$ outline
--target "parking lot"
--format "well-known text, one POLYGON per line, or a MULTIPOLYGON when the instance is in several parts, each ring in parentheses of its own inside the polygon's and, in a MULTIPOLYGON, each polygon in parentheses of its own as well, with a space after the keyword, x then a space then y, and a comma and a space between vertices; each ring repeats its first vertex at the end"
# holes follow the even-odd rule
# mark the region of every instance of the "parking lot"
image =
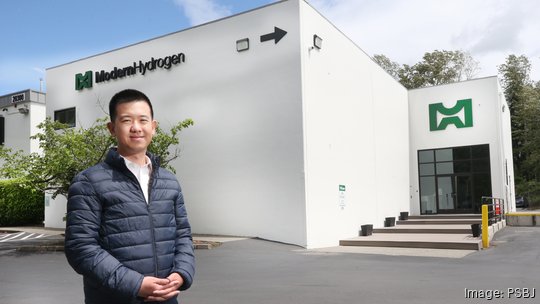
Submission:
MULTIPOLYGON (((403 255, 373 254, 318 250, 306 250, 299 247, 255 239, 249 239, 227 242, 213 250, 196 250, 197 271, 194 286, 181 294, 182 303, 258 303, 427 303, 538 303, 540 295, 531 296, 532 291, 540 287, 540 276, 536 273, 540 263, 540 227, 507 227, 497 235, 490 249, 471 253, 459 258, 449 258, 403 255), (485 293, 494 290, 502 292, 504 298, 488 300, 485 293), (529 298, 510 293, 510 289, 529 290, 529 298), (475 298, 466 298, 467 290, 472 291, 475 298), (478 298, 481 291, 484 298, 478 298)), ((2 250, 0 254, 0 303, 50 303, 61 304, 83 303, 82 278, 69 267, 62 252, 50 253, 22 253, 12 250, 2 250)))

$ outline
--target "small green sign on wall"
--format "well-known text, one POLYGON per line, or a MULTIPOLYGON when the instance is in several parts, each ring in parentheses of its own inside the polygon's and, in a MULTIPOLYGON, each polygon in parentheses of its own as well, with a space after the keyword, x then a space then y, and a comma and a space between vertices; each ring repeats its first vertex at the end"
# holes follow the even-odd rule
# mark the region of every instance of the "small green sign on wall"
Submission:
POLYGON ((346 186, 341 184, 339 186, 339 206, 342 211, 345 208, 346 204, 346 200, 345 196, 346 186))
POLYGON ((457 101, 455 106, 451 108, 446 108, 443 103, 429 104, 429 115, 430 131, 434 131, 445 130, 448 125, 453 124, 457 128, 465 128, 473 126, 472 103, 472 99, 465 99, 457 101), (440 121, 438 124, 437 117, 437 112, 445 116, 440 121), (462 111, 464 111, 464 122, 457 114, 462 111))

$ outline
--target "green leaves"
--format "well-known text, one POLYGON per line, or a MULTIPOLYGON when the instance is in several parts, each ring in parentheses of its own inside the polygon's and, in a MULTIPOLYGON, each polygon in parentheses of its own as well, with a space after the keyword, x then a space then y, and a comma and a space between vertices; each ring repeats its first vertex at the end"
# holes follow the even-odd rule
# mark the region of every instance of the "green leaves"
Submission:
POLYGON ((426 52, 421 61, 411 66, 405 64, 401 66, 397 63, 392 61, 383 55, 375 55, 374 60, 392 76, 408 89, 418 88, 427 86, 431 86, 455 82, 472 78, 479 71, 478 63, 469 54, 462 51, 454 51, 436 50, 432 52, 426 52))
MULTIPOLYGON (((97 119, 89 128, 70 128, 66 125, 47 119, 38 125, 40 132, 31 138, 38 141, 41 153, 26 154, 19 151, 14 152, 0 145, 0 158, 4 163, 0 170, 0 178, 10 179, 23 177, 27 185, 40 192, 47 190, 53 191, 53 198, 59 195, 67 196, 67 192, 72 179, 77 173, 102 161, 110 147, 115 146, 115 141, 107 129, 108 118, 97 119)), ((148 150, 161 158, 163 167, 175 171, 168 163, 177 158, 180 152, 177 146, 180 142, 179 137, 181 131, 194 124, 190 118, 176 124, 167 132, 160 128, 157 129, 153 140, 148 150)))
POLYGON ((174 173, 176 173, 175 168, 169 165, 170 162, 178 157, 180 152, 179 148, 175 147, 171 154, 170 147, 179 145, 179 133, 184 129, 194 124, 193 119, 185 119, 184 121, 180 122, 170 128, 170 133, 166 133, 158 126, 156 129, 156 133, 153 138, 148 150, 154 154, 160 156, 162 166, 170 170, 174 173))
POLYGON ((523 55, 518 56, 514 55, 510 55, 506 58, 506 62, 498 67, 499 72, 506 99, 509 105, 511 115, 512 133, 513 159, 514 163, 516 192, 519 194, 528 196, 531 205, 540 206, 540 86, 540 82, 534 83, 530 78, 531 65, 529 59, 523 55))
POLYGON ((507 101, 511 108, 512 109, 514 102, 519 102, 519 99, 523 97, 525 87, 531 85, 531 82, 529 78, 529 74, 531 69, 531 65, 528 58, 523 55, 519 56, 513 55, 509 55, 506 60, 506 62, 498 67, 499 75, 501 78, 507 101))

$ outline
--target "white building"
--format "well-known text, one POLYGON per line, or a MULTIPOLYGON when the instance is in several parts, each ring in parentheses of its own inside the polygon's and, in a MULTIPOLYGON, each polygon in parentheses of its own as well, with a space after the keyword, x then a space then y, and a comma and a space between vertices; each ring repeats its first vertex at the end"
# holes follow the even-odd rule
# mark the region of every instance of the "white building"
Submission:
POLYGON ((30 140, 30 137, 34 135, 38 132, 37 125, 45 120, 45 105, 46 97, 45 93, 29 90, 25 90, 2 96, 0 96, 0 145, 15 151, 21 151, 28 153, 39 152, 39 146, 38 142, 34 140, 30 140))
POLYGON ((413 90, 409 91, 410 160, 411 202, 410 206, 412 214, 449 213, 478 213, 480 209, 482 195, 505 199, 506 208, 515 211, 515 204, 510 117, 510 112, 496 76, 457 83, 413 90))
MULTIPOLYGON (((493 102, 502 103, 497 85, 484 85, 482 80, 409 92, 375 63, 356 45, 303 0, 288 0, 237 15, 52 68, 47 70, 48 98, 47 115, 52 116, 67 112, 75 116, 77 126, 89 126, 96 118, 105 116, 104 111, 112 95, 122 89, 133 88, 145 92, 153 102, 156 118, 165 129, 173 123, 190 117, 196 125, 182 132, 182 155, 174 164, 185 195, 188 212, 194 233, 251 236, 300 245, 308 248, 337 245, 339 240, 357 235, 360 226, 367 223, 382 226, 385 218, 399 215, 404 210, 415 214, 426 213, 420 209, 417 151, 488 143, 493 157, 500 155, 503 141, 483 139, 481 129, 475 139, 467 140, 460 134, 453 140, 438 139, 430 143, 435 137, 455 136, 449 129, 429 134, 414 120, 429 116, 425 107, 431 103, 442 101, 446 104, 459 99, 452 88, 468 87, 464 98, 481 98, 482 109, 491 107, 490 94, 498 98, 493 102)), ((46 213, 52 225, 61 225, 65 210, 65 201, 51 203, 46 213)), ((492 192, 497 195, 501 180, 500 160, 491 159, 492 192)), ((506 151, 508 166, 512 167, 511 151, 506 151)), ((475 116, 475 128, 481 125, 482 119, 475 116)), ((431 209, 441 213, 444 208, 431 209)))

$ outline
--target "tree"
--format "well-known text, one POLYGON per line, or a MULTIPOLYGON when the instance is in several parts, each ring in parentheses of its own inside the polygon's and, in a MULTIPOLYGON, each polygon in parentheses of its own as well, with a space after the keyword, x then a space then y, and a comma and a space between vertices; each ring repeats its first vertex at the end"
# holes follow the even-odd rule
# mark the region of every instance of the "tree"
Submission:
MULTIPOLYGON (((523 55, 519 56, 513 55, 509 55, 506 60, 506 62, 498 67, 498 71, 500 76, 506 99, 511 109, 514 107, 519 107, 519 103, 523 98, 524 88, 531 85, 531 82, 529 77, 531 65, 527 57, 523 55)), ((515 112, 511 111, 512 115, 515 112)))
MULTIPOLYGON (((22 178, 29 186, 39 191, 51 190, 54 197, 61 195, 67 196, 68 189, 72 179, 79 172, 102 161, 106 155, 109 148, 115 144, 115 140, 110 135, 106 126, 107 118, 98 119, 88 128, 70 128, 66 125, 47 119, 37 126, 42 131, 31 137, 39 142, 41 153, 34 153, 26 154, 21 151, 12 151, 2 146, 0 148, 0 158, 5 162, 0 171, 0 178, 22 178)), ((174 168, 168 164, 179 156, 178 147, 171 151, 171 147, 179 144, 179 132, 183 129, 193 125, 193 121, 189 118, 172 126, 169 132, 165 132, 158 126, 149 151, 160 157, 162 166, 166 167, 174 172, 174 168)))
POLYGON ((520 116, 522 127, 520 139, 521 140, 520 151, 525 157, 522 158, 523 163, 521 165, 522 170, 521 175, 527 180, 534 180, 540 183, 540 82, 537 82, 536 85, 530 85, 526 86, 523 93, 524 97, 523 104, 520 110, 520 116))
POLYGON ((526 130, 525 120, 527 104, 532 92, 530 87, 531 83, 529 77, 530 70, 531 66, 527 57, 523 56, 511 55, 507 57, 506 62, 498 67, 499 74, 501 77, 501 82, 509 108, 511 116, 512 138, 512 143, 514 155, 514 165, 516 169, 517 176, 523 176, 522 164, 526 157, 523 148, 526 138, 525 136, 526 130))
POLYGON ((384 69, 404 86, 409 89, 443 84, 465 80, 473 78, 479 70, 478 62, 474 60, 470 54, 462 51, 436 51, 425 53, 421 61, 411 66, 406 64, 401 66, 383 55, 375 55, 374 60, 384 69))
POLYGON ((395 79, 399 81, 399 72, 401 68, 400 64, 391 60, 387 57, 381 54, 377 54, 373 56, 373 60, 380 66, 385 70, 395 79))
POLYGON ((514 157, 515 179, 515 184, 517 193, 527 195, 531 204, 540 203, 540 91, 540 82, 534 83, 530 78, 531 65, 528 58, 523 55, 517 56, 512 54, 506 58, 506 62, 498 67, 500 76, 506 99, 509 105, 511 116, 513 153, 514 157))

